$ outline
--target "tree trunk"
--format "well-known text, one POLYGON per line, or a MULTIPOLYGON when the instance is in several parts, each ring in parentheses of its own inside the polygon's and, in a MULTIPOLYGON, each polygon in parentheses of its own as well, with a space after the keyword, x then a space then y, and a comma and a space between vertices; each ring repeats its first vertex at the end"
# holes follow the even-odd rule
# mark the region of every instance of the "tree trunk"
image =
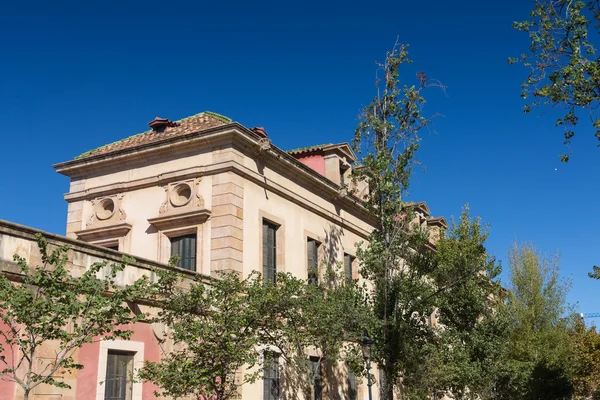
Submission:
POLYGON ((29 400, 29 394, 30 390, 25 390, 24 393, 23 400, 29 400))

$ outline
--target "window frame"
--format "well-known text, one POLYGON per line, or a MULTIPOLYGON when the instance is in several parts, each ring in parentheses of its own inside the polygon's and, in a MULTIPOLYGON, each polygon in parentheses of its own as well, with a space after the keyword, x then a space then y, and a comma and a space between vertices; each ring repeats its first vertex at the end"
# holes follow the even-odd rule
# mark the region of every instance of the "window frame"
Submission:
POLYGON ((265 351, 263 354, 263 400, 278 400, 280 396, 280 369, 279 354, 275 352, 269 351, 265 351), (272 389, 273 382, 276 388, 276 392, 274 395, 271 390, 267 391, 269 385, 272 389), (267 366, 267 362, 271 363, 267 366), (274 376, 270 376, 272 372, 274 376), (266 376, 268 372, 269 376, 266 376))
POLYGON ((281 226, 263 217, 261 227, 261 259, 263 279, 265 283, 275 283, 278 270, 277 255, 278 245, 277 232, 281 226), (269 230, 272 230, 272 244, 268 244, 269 236, 269 230), (272 273, 268 270, 272 270, 272 273))
POLYGON ((310 356, 309 361, 311 365, 311 371, 313 383, 312 400, 323 400, 323 378, 322 369, 323 365, 322 363, 322 359, 318 357, 310 356))
POLYGON ((358 382, 357 377, 352 371, 349 366, 350 365, 346 365, 347 371, 346 384, 347 382, 347 399, 350 400, 358 400, 358 382))
POLYGON ((185 257, 185 255, 180 255, 178 262, 175 266, 179 268, 194 272, 197 270, 198 260, 198 236, 196 232, 192 233, 169 237, 170 247, 170 257, 180 254, 174 254, 174 241, 177 241, 177 244, 182 243, 179 247, 180 247, 182 252, 185 253, 185 239, 189 239, 193 238, 193 250, 190 252, 188 248, 189 257, 185 257))
POLYGON ((344 276, 347 281, 351 281, 355 279, 354 276, 355 276, 354 271, 354 265, 356 260, 356 256, 353 255, 348 253, 344 253, 343 265, 344 275, 344 276))
MULTIPOLYGON (((125 378, 126 391, 129 393, 124 393, 125 397, 119 397, 119 400, 131 400, 133 393, 133 380, 131 379, 133 376, 133 371, 135 352, 108 349, 107 354, 107 366, 105 374, 105 383, 106 387, 105 392, 105 400, 106 400, 108 394, 107 389, 112 386, 109 382, 110 382, 109 376, 122 379, 125 378), (109 374, 109 370, 114 364, 119 362, 119 358, 111 362, 111 356, 115 357, 125 357, 129 358, 128 365, 126 367, 124 377, 117 373, 117 371, 112 371, 113 373, 109 374)), ((108 400, 112 400, 111 396, 108 400)))
POLYGON ((306 249, 307 271, 307 282, 310 284, 317 285, 319 284, 320 276, 319 260, 320 248, 322 244, 320 241, 310 236, 307 236, 306 243, 306 249), (314 254, 312 254, 312 267, 311 264, 311 247, 314 243, 314 254))
MULTIPOLYGON (((138 371, 144 364, 144 349, 145 345, 143 342, 139 342, 120 340, 106 340, 100 342, 98 362, 98 367, 96 393, 96 400, 105 400, 105 392, 106 386, 104 383, 106 379, 108 356, 108 350, 128 352, 134 353, 133 362, 133 374, 136 375, 138 371)), ((132 383, 132 400, 142 400, 142 382, 135 380, 132 383)))

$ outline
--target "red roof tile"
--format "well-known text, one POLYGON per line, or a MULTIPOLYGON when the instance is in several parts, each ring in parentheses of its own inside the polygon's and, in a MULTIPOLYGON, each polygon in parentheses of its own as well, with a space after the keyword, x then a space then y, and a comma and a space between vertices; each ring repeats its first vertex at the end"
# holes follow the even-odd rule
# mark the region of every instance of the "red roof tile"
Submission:
POLYGON ((176 121, 176 126, 168 126, 161 132, 157 132, 150 130, 121 140, 113 143, 102 146, 84 153, 77 157, 77 159, 94 155, 103 154, 118 150, 129 148, 142 144, 148 143, 171 137, 205 130, 216 127, 225 125, 231 122, 231 119, 211 112, 204 112, 176 121))

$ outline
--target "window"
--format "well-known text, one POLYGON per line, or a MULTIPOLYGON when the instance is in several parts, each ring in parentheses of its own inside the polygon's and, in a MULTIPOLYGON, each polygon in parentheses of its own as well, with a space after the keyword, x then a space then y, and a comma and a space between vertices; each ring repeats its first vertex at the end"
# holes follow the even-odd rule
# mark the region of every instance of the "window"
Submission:
POLYGON ((263 391, 263 400, 277 400, 279 397, 279 358, 277 354, 265 352, 264 355, 264 368, 263 391))
POLYGON ((274 283, 276 280, 277 267, 276 266, 276 236, 277 226, 266 221, 263 221, 262 232, 262 240, 263 252, 262 256, 263 260, 263 273, 264 281, 267 282, 274 283))
POLYGON ((318 251, 319 243, 313 239, 309 238, 307 240, 307 254, 308 276, 308 283, 311 284, 317 285, 319 280, 318 257, 318 251))
POLYGON ((355 259, 356 258, 348 254, 344 254, 344 274, 346 279, 350 281, 353 279, 353 264, 355 259))
POLYGON ((347 366, 348 370, 347 380, 348 390, 348 400, 357 400, 358 396, 358 392, 356 376, 352 371, 349 366, 347 366))
POLYGON ((322 400, 322 384, 321 367, 321 363, 320 358, 312 357, 308 360, 310 360, 312 376, 313 376, 313 400, 322 400))
POLYGON ((119 351, 108 350, 107 362, 104 399, 107 400, 132 400, 132 391, 133 365, 133 361, 135 353, 119 351))
POLYGON ((176 256, 180 256, 176 266, 187 270, 196 271, 196 235, 194 234, 171 238, 171 257, 176 256))

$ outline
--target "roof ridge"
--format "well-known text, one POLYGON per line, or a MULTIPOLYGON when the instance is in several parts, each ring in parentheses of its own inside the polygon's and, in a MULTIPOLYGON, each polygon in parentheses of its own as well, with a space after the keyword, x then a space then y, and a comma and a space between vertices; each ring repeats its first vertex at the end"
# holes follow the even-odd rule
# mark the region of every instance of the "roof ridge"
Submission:
POLYGON ((326 143, 322 144, 314 145, 311 146, 301 147, 293 149, 287 150, 288 153, 306 151, 316 149, 328 146, 333 145, 333 143, 326 143))
MULTIPOLYGON (((102 145, 93 149, 87 151, 79 155, 74 157, 74 159, 79 159, 93 154, 101 150, 111 146, 131 140, 142 135, 152 133, 154 130, 150 129, 118 140, 107 144, 102 145)), ((228 117, 214 112, 208 111, 204 111, 187 117, 185 117, 173 122, 180 124, 184 122, 193 118, 202 117, 208 117, 213 119, 221 123, 227 124, 232 122, 232 119, 228 117)))

